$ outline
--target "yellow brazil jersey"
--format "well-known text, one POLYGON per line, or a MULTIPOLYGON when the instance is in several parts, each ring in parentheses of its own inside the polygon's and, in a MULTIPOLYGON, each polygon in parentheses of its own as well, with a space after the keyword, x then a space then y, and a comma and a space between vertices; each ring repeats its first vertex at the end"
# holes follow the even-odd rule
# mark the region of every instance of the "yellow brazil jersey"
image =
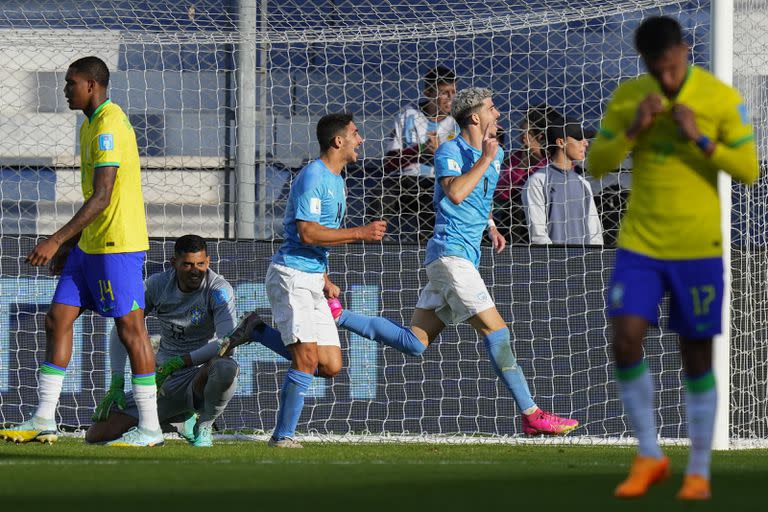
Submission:
POLYGON ((598 135, 589 152, 587 166, 589 172, 598 177, 616 169, 628 151, 632 151, 632 184, 627 212, 622 220, 618 243, 619 247, 659 259, 692 259, 714 257, 722 254, 720 204, 717 187, 717 172, 722 169, 741 182, 750 183, 758 177, 758 165, 752 127, 743 102, 738 92, 702 68, 690 66, 686 79, 675 100, 665 97, 657 81, 647 74, 623 83, 616 90, 609 104, 598 135), (708 156, 692 141, 684 139, 671 116, 670 109, 676 103, 688 106, 694 113, 699 131, 716 143, 714 154, 708 156), (650 127, 633 141, 628 140, 625 133, 634 120, 639 103, 653 92, 663 98, 665 111, 657 116, 650 127))
POLYGON ((119 106, 108 100, 99 106, 90 118, 85 120, 80 131, 81 161, 81 184, 85 201, 94 193, 93 183, 95 168, 112 166, 118 168, 109 206, 96 217, 82 232, 78 246, 86 253, 98 254, 136 252, 148 250, 148 239, 141 183, 139 155, 134 131, 126 115, 119 106))

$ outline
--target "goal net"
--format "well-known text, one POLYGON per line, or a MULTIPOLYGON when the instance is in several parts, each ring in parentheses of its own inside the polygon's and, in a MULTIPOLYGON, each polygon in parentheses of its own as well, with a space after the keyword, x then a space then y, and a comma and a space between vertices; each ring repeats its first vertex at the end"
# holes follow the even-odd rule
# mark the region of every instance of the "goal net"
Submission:
MULTIPOLYGON (((45 354, 44 317, 56 284, 46 271, 25 265, 24 258, 37 239, 61 227, 81 204, 77 134, 83 115, 69 111, 62 93, 64 72, 71 61, 91 53, 104 59, 112 71, 110 97, 128 113, 139 140, 151 246, 146 267, 147 276, 166 268, 175 238, 191 232, 209 238, 213 267, 235 286, 239 312, 254 310, 271 319, 263 281, 269 259, 280 243, 287 189, 302 164, 316 157, 315 124, 325 112, 352 111, 365 139, 362 161, 346 170, 349 226, 384 217, 391 227, 384 242, 344 246, 331 254, 331 278, 342 287, 346 308, 407 323, 427 275, 420 269, 431 228, 433 178, 388 165, 392 129, 399 112, 424 100, 423 74, 440 64, 456 71, 458 87, 491 87, 502 118, 505 151, 521 156, 524 114, 530 106, 545 104, 591 128, 597 128, 608 98, 619 82, 643 71, 632 45, 633 30, 645 16, 668 13, 683 24, 694 64, 710 67, 710 1, 621 0, 460 1, 452 2, 369 0, 260 0, 136 2, 109 0, 101 2, 6 2, 0 15, 2 80, 0 138, 2 221, 0 261, 0 423, 14 423, 28 417, 36 404, 37 368, 45 354)), ((626 440, 631 435, 613 378, 603 294, 613 265, 615 237, 631 183, 630 160, 605 179, 591 183, 606 245, 531 245, 517 189, 496 198, 495 213, 513 247, 498 256, 485 247, 480 269, 502 315, 510 324, 515 351, 539 407, 580 420, 582 427, 568 439, 573 442, 626 440)), ((519 410, 493 373, 480 339, 468 325, 448 328, 422 358, 409 357, 353 335, 341 334, 345 369, 333 381, 314 380, 297 432, 367 439, 520 439, 519 410)), ((766 439, 766 373, 764 256, 765 182, 749 190, 734 186, 733 265, 732 438, 766 439)), ((108 321, 86 312, 75 324, 74 349, 58 411, 60 425, 85 428, 109 381, 108 321)), ((270 432, 275 424, 278 390, 289 364, 259 345, 248 345, 237 353, 241 371, 238 392, 217 426, 229 432, 270 432)), ((735 80, 745 94, 764 150, 766 117, 764 43, 760 27, 768 8, 762 0, 737 1, 735 80)), ((660 328, 650 330, 645 349, 656 387, 657 419, 661 436, 673 442, 686 438, 679 354, 675 338, 667 328, 665 303, 660 328)), ((149 333, 157 333, 157 323, 148 320, 149 333)))

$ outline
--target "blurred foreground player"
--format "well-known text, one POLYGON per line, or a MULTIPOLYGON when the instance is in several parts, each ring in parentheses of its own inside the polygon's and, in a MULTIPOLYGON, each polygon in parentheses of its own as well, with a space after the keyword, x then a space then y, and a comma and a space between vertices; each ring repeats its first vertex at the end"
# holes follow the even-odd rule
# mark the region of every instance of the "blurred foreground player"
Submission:
POLYGON ((678 333, 685 377, 688 430, 691 441, 689 461, 678 497, 684 500, 710 499, 710 462, 717 397, 712 366, 712 337, 720 333, 723 292, 722 240, 717 179, 719 169, 746 184, 754 182, 759 172, 752 126, 739 93, 703 69, 688 64, 688 46, 684 41, 679 23, 668 17, 647 18, 636 31, 635 43, 649 73, 621 84, 612 96, 598 136, 588 156, 587 169, 597 178, 616 168, 631 150, 633 157, 633 183, 627 212, 622 221, 614 272, 607 294, 608 311, 613 320, 616 375, 623 403, 640 444, 628 478, 615 489, 615 496, 629 498, 644 495, 651 485, 669 476, 669 463, 657 443, 652 379, 643 357, 643 339, 648 326, 658 322, 658 305, 665 293, 670 295, 670 328, 678 333))

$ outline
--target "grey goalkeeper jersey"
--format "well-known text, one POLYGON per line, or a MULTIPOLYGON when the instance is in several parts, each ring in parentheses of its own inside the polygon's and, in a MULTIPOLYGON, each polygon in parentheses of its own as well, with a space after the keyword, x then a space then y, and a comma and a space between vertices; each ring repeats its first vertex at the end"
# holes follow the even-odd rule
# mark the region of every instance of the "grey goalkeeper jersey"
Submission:
POLYGON ((178 289, 175 268, 150 276, 145 282, 145 315, 156 317, 161 324, 161 339, 157 356, 157 364, 161 364, 170 357, 191 352, 202 347, 215 338, 221 339, 233 330, 237 322, 237 316, 233 290, 230 284, 221 276, 209 269, 199 288, 194 291, 186 293, 178 289))

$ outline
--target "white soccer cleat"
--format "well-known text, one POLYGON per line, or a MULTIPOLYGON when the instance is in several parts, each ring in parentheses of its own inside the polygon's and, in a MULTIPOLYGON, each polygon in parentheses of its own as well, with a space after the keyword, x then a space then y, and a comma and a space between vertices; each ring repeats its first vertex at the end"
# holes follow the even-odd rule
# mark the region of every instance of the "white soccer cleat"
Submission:
POLYGON ((163 435, 161 431, 153 432, 148 432, 143 430, 138 427, 132 427, 119 438, 115 440, 106 443, 107 446, 120 447, 147 447, 162 446, 164 443, 163 435))
POLYGON ((268 442, 268 447, 275 448, 284 448, 289 449, 300 448, 304 448, 299 442, 294 439, 290 438, 276 439, 271 436, 268 442))
POLYGON ((5 429, 0 430, 0 439, 4 439, 8 441, 17 443, 38 442, 45 444, 53 444, 58 438, 58 434, 57 427, 54 420, 45 421, 33 417, 33 418, 15 426, 5 429))

